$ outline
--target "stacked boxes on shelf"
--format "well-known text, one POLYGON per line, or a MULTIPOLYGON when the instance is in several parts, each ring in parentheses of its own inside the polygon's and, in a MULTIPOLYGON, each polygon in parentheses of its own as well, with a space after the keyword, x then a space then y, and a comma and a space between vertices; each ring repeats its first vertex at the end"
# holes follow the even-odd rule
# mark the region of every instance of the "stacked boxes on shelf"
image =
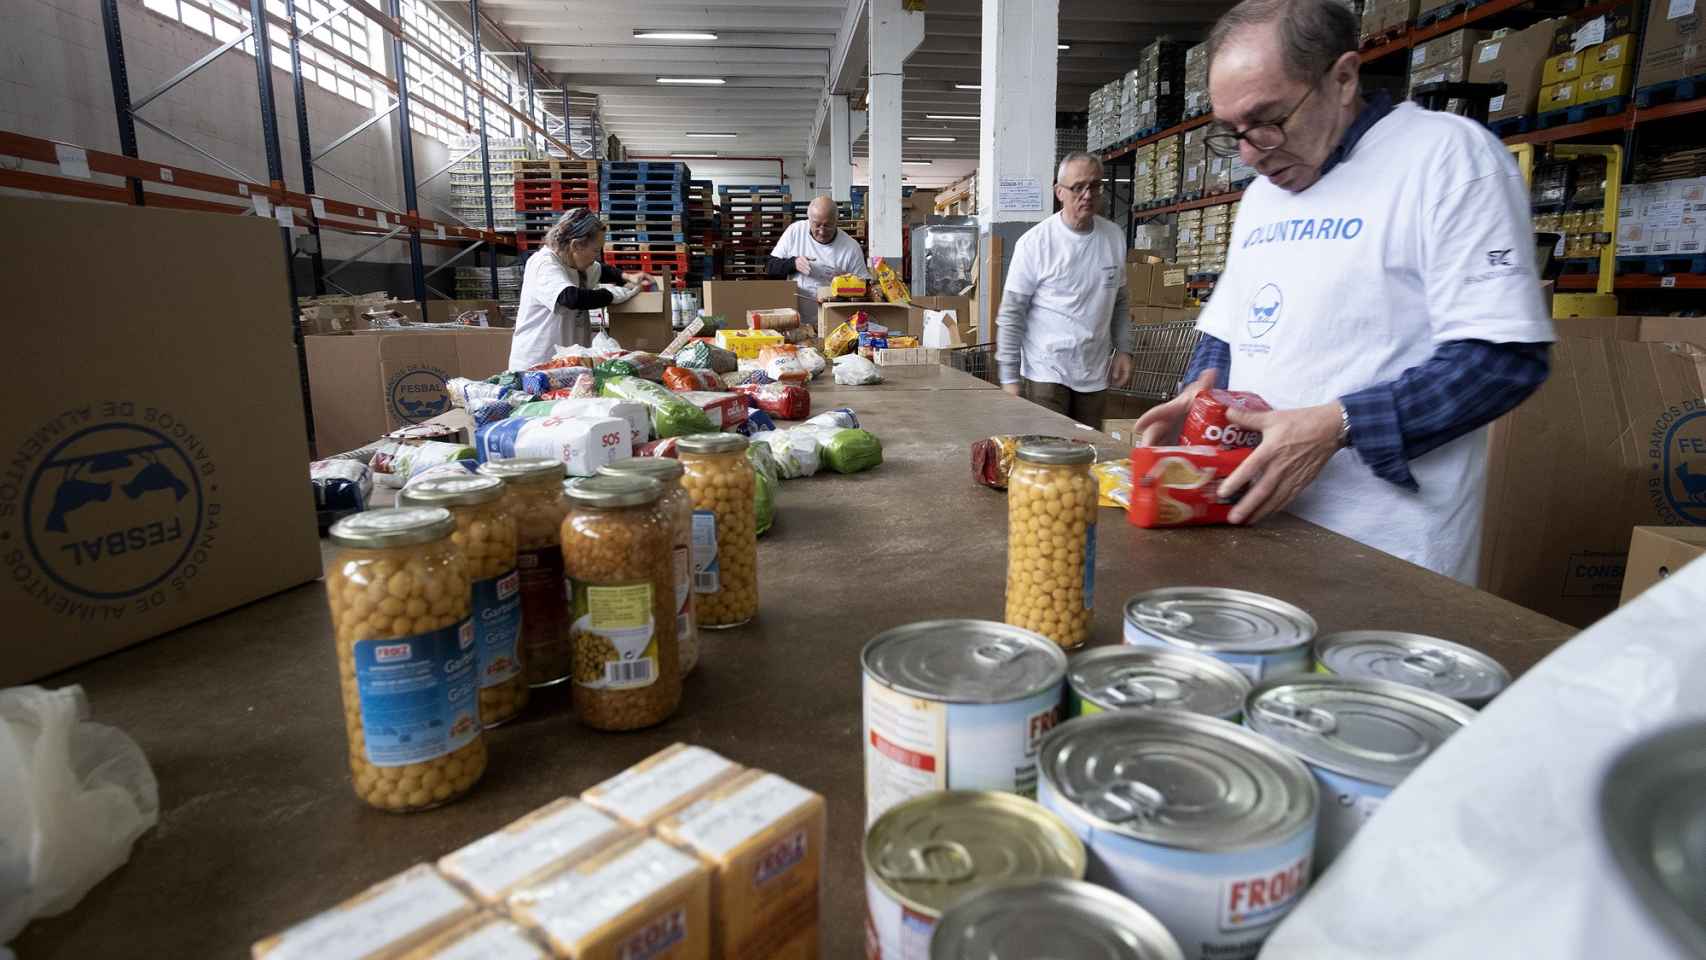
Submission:
POLYGON ((723 185, 718 188, 723 230, 724 256, 723 275, 730 280, 765 278, 769 254, 791 221, 791 195, 786 185, 723 185))
POLYGON ((1182 211, 1178 216, 1177 229, 1176 259, 1193 276, 1212 276, 1224 272, 1231 226, 1239 204, 1235 202, 1182 211))
MULTIPOLYGON (((1408 93, 1413 97, 1417 88, 1426 84, 1442 82, 1462 82, 1467 78, 1469 65, 1479 43, 1487 37, 1487 31, 1464 29, 1439 36, 1414 46, 1411 51, 1409 84, 1408 93)), ((1447 103, 1447 112, 1459 112, 1461 105, 1459 101, 1453 100, 1447 103)))
POLYGON ((487 143, 489 177, 482 177, 478 138, 461 138, 452 147, 459 154, 474 151, 454 164, 449 174, 452 193, 452 213, 467 223, 483 229, 486 224, 486 201, 489 193, 493 214, 493 229, 502 232, 515 231, 518 227, 513 190, 515 163, 537 156, 537 151, 521 139, 489 137, 487 143))
MULTIPOLYGON (((488 266, 456 266, 455 271, 455 293, 458 300, 482 300, 491 298, 491 272, 488 266)), ((513 326, 518 312, 519 296, 524 266, 518 263, 511 266, 501 266, 497 268, 498 282, 498 301, 502 312, 509 325, 513 326)))
POLYGON ((1174 125, 1180 121, 1184 103, 1184 47, 1168 39, 1158 39, 1139 52, 1138 67, 1126 75, 1125 82, 1137 111, 1135 121, 1129 125, 1140 135, 1174 125))
POLYGON ((1153 205, 1160 202, 1156 197, 1155 144, 1151 143, 1135 148, 1133 154, 1133 205, 1139 207, 1153 205))
POLYGON ((1144 134, 1144 113, 1142 101, 1145 79, 1140 69, 1134 69, 1127 72, 1119 82, 1119 119, 1117 132, 1119 140, 1123 141, 1144 134))
POLYGON ((1161 139, 1154 144, 1155 152, 1155 175, 1154 196, 1157 202, 1169 202, 1179 196, 1181 187, 1181 136, 1176 134, 1161 139))
POLYGON ((1407 27, 1418 16, 1418 0, 1365 0, 1361 15, 1360 42, 1368 46, 1374 41, 1383 40, 1407 27))
POLYGON ((1617 253, 1619 257, 1659 258, 1659 262, 1650 266, 1644 262, 1621 265, 1620 271, 1630 266, 1638 272, 1678 273, 1706 273, 1706 177, 1689 177, 1646 183, 1623 184, 1620 189, 1618 216, 1617 253), (1668 258, 1691 258, 1688 264, 1666 263, 1668 258))
MULTIPOLYGON (((1533 215, 1533 224, 1536 232, 1557 233, 1562 236, 1554 252, 1554 258, 1575 259, 1598 257, 1603 247, 1603 207, 1588 207, 1560 212, 1533 215)), ((1624 236, 1620 224, 1619 237, 1624 236)))
POLYGON ((1088 101, 1087 140, 1089 150, 1102 150, 1112 145, 1119 139, 1120 111, 1119 91, 1122 81, 1113 81, 1092 91, 1088 101))
POLYGON ((688 284, 696 286, 706 281, 720 278, 717 262, 721 246, 721 225, 716 211, 714 182, 708 180, 690 180, 687 189, 687 226, 689 261, 687 279, 688 284))
POLYGON ((513 206, 516 213, 516 242, 519 250, 537 249, 542 243, 546 233, 568 210, 586 208, 598 213, 600 209, 600 180, 599 161, 593 160, 546 159, 517 161, 514 167, 513 206))
POLYGON ((1195 199, 1203 195, 1207 181, 1206 148, 1204 140, 1207 131, 1207 127, 1199 126, 1186 131, 1181 136, 1181 155, 1180 164, 1181 176, 1180 195, 1185 199, 1195 199))
MULTIPOLYGON (((1700 43, 1700 19, 1693 6, 1685 2, 1665 3, 1663 18, 1657 15, 1661 8, 1655 3, 1647 18, 1640 53, 1640 65, 1637 84, 1641 107, 1699 96, 1701 91, 1700 77, 1706 76, 1706 43, 1700 43)), ((1607 25, 1605 36, 1616 39, 1614 32, 1622 25, 1619 21, 1607 25)))
MULTIPOLYGON (((1505 83, 1505 93, 1490 99, 1488 118, 1490 124, 1533 115, 1537 107, 1544 64, 1550 55, 1555 36, 1566 20, 1549 19, 1520 30, 1500 30, 1476 44, 1468 66, 1467 78, 1470 83, 1505 83)), ((1525 132, 1525 127, 1517 126, 1508 132, 1525 132)))
POLYGON ((1183 88, 1183 103, 1181 119, 1187 120, 1212 112, 1212 105, 1208 90, 1208 43, 1200 43, 1187 48, 1184 53, 1183 88))
POLYGON ((689 264, 686 197, 689 172, 685 164, 672 162, 606 162, 601 170, 600 191, 609 228, 606 238, 604 261, 618 270, 654 273, 669 272, 674 286, 685 287, 689 264))

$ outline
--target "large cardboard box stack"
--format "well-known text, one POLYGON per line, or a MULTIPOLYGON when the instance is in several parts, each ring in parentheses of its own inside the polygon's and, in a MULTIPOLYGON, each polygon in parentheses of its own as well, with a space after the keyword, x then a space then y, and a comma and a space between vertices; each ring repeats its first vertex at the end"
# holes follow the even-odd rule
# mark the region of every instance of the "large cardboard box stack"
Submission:
POLYGON ((1507 91, 1489 102, 1489 121, 1533 114, 1536 110, 1541 84, 1542 67, 1550 53, 1556 33, 1566 20, 1548 19, 1521 30, 1502 30, 1475 44, 1466 79, 1472 83, 1504 82, 1507 91))
POLYGON ((1181 137, 1176 134, 1155 142, 1155 199, 1159 201, 1170 200, 1179 195, 1181 180, 1181 137))
POLYGON ((1360 39, 1365 43, 1369 40, 1404 28, 1414 20, 1418 12, 1418 0, 1365 0, 1360 25, 1360 39))
POLYGON ((1706 526, 1706 392, 1700 360, 1706 357, 1706 335, 1697 319, 1651 317, 1559 318, 1549 378, 1534 395, 1491 427, 1488 450, 1488 486, 1480 567, 1482 588, 1568 623, 1584 625, 1612 610, 1621 593, 1632 527, 1643 525, 1706 526))
POLYGON ((1617 256, 1692 256, 1706 253, 1706 176, 1622 185, 1619 194, 1617 256))
POLYGON ((1131 321, 1138 326, 1188 317, 1184 305, 1187 298, 1186 284, 1188 267, 1182 264, 1160 261, 1135 252, 1128 254, 1126 268, 1126 284, 1131 321))
POLYGON ((1627 5, 1579 24, 1564 24, 1555 32, 1552 53, 1543 66, 1538 110, 1542 112, 1571 105, 1589 103, 1628 95, 1632 88, 1635 46, 1633 8, 1627 5))
POLYGON ((292 314, 276 224, 263 219, 110 204, 0 197, 0 280, 16 317, 6 414, 0 430, 7 479, 0 483, 0 535, 8 573, 0 590, 10 644, 0 668, 0 687, 23 683, 314 579, 320 575, 319 540, 306 470, 309 454, 292 314))
POLYGON ((1207 172, 1206 165, 1206 148, 1203 140, 1207 132, 1207 127, 1197 127, 1184 132, 1181 138, 1181 195, 1188 198, 1200 196, 1205 188, 1207 172))
POLYGON ((1225 270, 1232 221, 1233 209, 1231 204, 1218 204, 1202 208, 1201 240, 1198 272, 1217 274, 1225 270))
POLYGON ((1692 0, 1653 0, 1648 16, 1636 86, 1641 88, 1706 74, 1706 44, 1701 35, 1701 15, 1692 0))
POLYGON ((1135 112, 1131 133, 1178 124, 1184 101, 1183 69, 1184 65, 1183 46, 1167 39, 1158 39, 1139 51, 1137 68, 1127 73, 1125 80, 1135 112))
POLYGON ((1231 159, 1211 154, 1206 154, 1204 195, 1212 195, 1228 192, 1231 188, 1231 159))
POLYGON ((1208 88, 1208 44, 1204 42, 1187 48, 1184 54, 1182 119, 1189 119, 1213 111, 1208 88))
POLYGON ((1180 211, 1177 220, 1176 260, 1186 268, 1188 273, 1193 275, 1203 272, 1201 268, 1202 224, 1203 208, 1180 211))
POLYGON ((1133 155, 1133 205, 1143 205, 1156 201, 1155 145, 1151 143, 1135 148, 1133 155))
MULTIPOLYGON (((1467 78, 1469 64, 1477 44, 1487 37, 1487 31, 1464 29, 1439 36, 1417 45, 1411 49, 1409 92, 1413 97, 1416 88, 1426 84, 1440 82, 1462 82, 1467 78)), ((1448 103, 1447 109, 1455 113, 1458 105, 1455 101, 1448 103)))

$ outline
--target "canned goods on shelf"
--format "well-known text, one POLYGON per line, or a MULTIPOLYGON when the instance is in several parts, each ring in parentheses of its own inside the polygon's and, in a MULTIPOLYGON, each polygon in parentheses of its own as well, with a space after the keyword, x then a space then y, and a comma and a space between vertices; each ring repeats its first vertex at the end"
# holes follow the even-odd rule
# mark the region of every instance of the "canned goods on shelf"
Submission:
POLYGON ((1053 878, 1082 879, 1086 865, 1084 845, 1060 819, 1030 800, 993 791, 944 791, 918 797, 891 809, 868 828, 863 846, 867 896, 867 960, 927 956, 930 934, 945 909, 973 893, 993 885, 1053 878))
POLYGON ((1317 631, 1316 621, 1307 613, 1290 603, 1250 591, 1209 587, 1173 587, 1149 591, 1130 598, 1125 607, 1124 639, 1127 644, 1175 647, 1211 655, 1236 667, 1255 683, 1270 676, 1308 672, 1311 646, 1317 631))
POLYGON ((1436 750, 1450 736, 1474 719, 1475 711, 1457 701, 1413 687, 1383 681, 1314 675, 1273 679, 1254 688, 1246 701, 1245 725, 1300 757, 1309 766, 1321 789, 1323 799, 1317 846, 1317 865, 1324 868, 1333 861, 1394 787, 1436 750))
POLYGON ((1075 716, 1130 709, 1176 709, 1236 722, 1252 684, 1244 675, 1219 659, 1187 651, 1148 647, 1112 646, 1085 651, 1070 659, 1067 678, 1070 691, 1069 714, 1075 716))
POLYGON ((1261 943, 1308 888, 1320 794, 1313 778, 1302 762, 1252 731, 1216 719, 1180 711, 1121 711, 1080 718, 1059 727, 1045 740, 1039 760, 1039 800, 1086 840, 1089 858, 1088 880, 1123 894, 1157 917, 1179 942, 1188 960, 1255 957, 1261 943))
POLYGON ((1057 723, 1067 656, 1049 639, 1007 624, 969 619, 918 622, 887 631, 869 640, 862 651, 864 738, 868 824, 889 807, 920 794, 943 789, 991 789, 1035 796, 1035 757, 1043 737, 1057 723))
POLYGON ((1627 885, 1644 912, 1684 948, 1706 957, 1706 844, 1706 804, 1699 799, 1706 795, 1706 722, 1695 721, 1647 735, 1623 751, 1608 768, 1599 790, 1598 804, 1603 838, 1627 885))
POLYGON ((1479 709, 1511 683, 1511 677, 1502 665, 1483 652, 1445 640, 1412 633, 1377 630, 1343 631, 1318 638, 1313 648, 1317 671, 1351 678, 1384 680, 1426 689, 1479 709))
POLYGON ((995 887, 961 901, 942 916, 931 939, 930 960, 1033 960, 1040 957, 1094 958, 1098 960, 1183 960, 1184 955, 1175 939, 1156 918, 1127 899, 1107 889, 1080 881, 1055 879, 995 887))

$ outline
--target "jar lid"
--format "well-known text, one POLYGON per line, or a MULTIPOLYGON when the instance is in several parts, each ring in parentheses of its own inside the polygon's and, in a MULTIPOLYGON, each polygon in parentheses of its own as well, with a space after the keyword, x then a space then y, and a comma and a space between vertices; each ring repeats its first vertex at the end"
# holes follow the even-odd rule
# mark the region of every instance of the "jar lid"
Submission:
POLYGON ((576 504, 601 508, 644 505, 657 502, 664 493, 663 485, 656 480, 638 475, 605 475, 572 480, 564 484, 564 494, 576 504))
POLYGON ((680 480, 684 476, 685 470, 681 463, 674 458, 649 457, 632 457, 599 467, 599 476, 641 476, 655 479, 662 483, 670 484, 680 480))
POLYGON ((693 454, 720 454, 744 451, 749 445, 747 438, 738 434, 720 433, 706 433, 679 437, 677 445, 678 452, 693 454))
POLYGON ((501 498, 503 490, 503 482, 499 477, 471 475, 467 476, 431 478, 403 487, 398 496, 398 504, 408 506, 472 506, 491 502, 501 498))
POLYGON ((1095 449, 1087 444, 1073 443, 1069 441, 1046 441, 1020 445, 1017 453, 1018 459, 1031 463, 1050 465, 1068 465, 1087 464, 1095 462, 1096 454, 1095 449))
POLYGON ((562 480, 565 474, 565 467, 561 461, 549 458, 517 458, 515 459, 491 460, 479 466, 477 470, 478 475, 496 477, 506 480, 519 480, 525 482, 544 480, 562 480))
POLYGON ((431 543, 449 537, 455 530, 455 522, 447 509, 434 507, 406 507, 371 510, 349 516, 333 524, 329 532, 332 541, 341 546, 357 548, 384 548, 431 543))

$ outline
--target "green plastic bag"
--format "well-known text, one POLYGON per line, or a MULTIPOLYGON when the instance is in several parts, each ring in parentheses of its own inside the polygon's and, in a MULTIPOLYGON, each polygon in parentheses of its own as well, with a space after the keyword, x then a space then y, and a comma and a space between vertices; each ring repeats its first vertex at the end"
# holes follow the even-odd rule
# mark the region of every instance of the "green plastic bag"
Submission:
POLYGON ((837 432, 823 442, 821 450, 822 464, 840 474, 850 474, 870 469, 882 463, 882 450, 880 441, 868 431, 861 429, 844 429, 837 432))
POLYGON ((763 535, 770 529, 773 523, 776 509, 775 500, 777 482, 765 473, 755 473, 754 501, 757 535, 763 535))
POLYGON ((602 362, 593 368, 596 375, 605 378, 621 376, 635 376, 638 372, 637 368, 631 363, 625 360, 616 359, 602 362))
POLYGON ((718 432, 704 411, 697 406, 658 384, 635 377, 619 376, 606 380, 601 387, 601 396, 619 398, 643 404, 650 411, 654 435, 661 439, 693 434, 718 432))

